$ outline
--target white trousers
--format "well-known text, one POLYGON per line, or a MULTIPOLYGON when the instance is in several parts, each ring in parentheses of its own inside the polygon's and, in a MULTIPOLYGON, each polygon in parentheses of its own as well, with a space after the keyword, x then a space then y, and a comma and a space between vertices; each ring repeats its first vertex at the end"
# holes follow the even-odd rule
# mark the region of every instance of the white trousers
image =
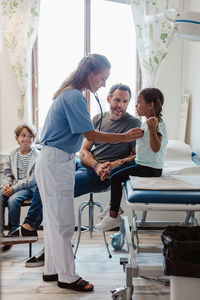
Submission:
POLYGON ((44 273, 49 275, 52 274, 58 274, 58 281, 70 283, 76 281, 80 276, 75 271, 74 256, 71 243, 71 239, 74 232, 75 223, 74 210, 74 184, 75 162, 74 154, 70 154, 56 148, 43 146, 36 163, 36 179, 39 189, 43 206, 43 219, 44 233, 45 255, 45 268, 44 273))

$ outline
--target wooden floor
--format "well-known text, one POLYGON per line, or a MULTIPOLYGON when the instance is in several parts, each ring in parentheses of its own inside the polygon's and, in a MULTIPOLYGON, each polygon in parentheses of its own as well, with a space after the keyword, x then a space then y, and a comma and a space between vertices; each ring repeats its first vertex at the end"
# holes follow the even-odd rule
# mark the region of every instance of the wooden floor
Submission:
MULTIPOLYGON (((28 255, 28 244, 15 245, 8 253, 2 255, 1 262, 1 300, 67 300, 76 300, 80 299, 87 300, 105 300, 112 299, 112 295, 110 291, 114 289, 125 285, 125 274, 119 262, 120 257, 127 257, 128 253, 125 245, 121 250, 115 251, 110 244, 110 236, 113 232, 107 232, 107 239, 112 256, 112 258, 108 258, 108 254, 101 233, 94 233, 92 241, 87 233, 82 234, 81 240, 77 254, 76 263, 76 270, 83 278, 88 280, 93 283, 95 287, 94 292, 90 293, 82 293, 58 288, 56 282, 47 283, 42 281, 41 276, 44 267, 32 268, 25 268, 24 263, 28 255)), ((170 300, 169 287, 141 278, 136 278, 133 280, 134 290, 133 300, 170 300)), ((33 254, 36 254, 43 246, 43 232, 39 230, 39 241, 33 244, 33 254)), ((153 238, 158 244, 161 240, 149 235, 145 242, 153 238)))

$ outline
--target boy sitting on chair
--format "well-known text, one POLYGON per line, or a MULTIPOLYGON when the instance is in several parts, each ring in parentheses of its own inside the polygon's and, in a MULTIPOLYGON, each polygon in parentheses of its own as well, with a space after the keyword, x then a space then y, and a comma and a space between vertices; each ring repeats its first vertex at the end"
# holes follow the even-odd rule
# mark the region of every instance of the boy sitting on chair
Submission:
POLYGON ((24 201, 25 200, 33 196, 36 187, 35 174, 35 162, 38 155, 39 151, 31 146, 34 140, 36 135, 35 131, 33 127, 27 124, 23 124, 18 126, 15 130, 15 137, 19 145, 19 147, 13 151, 11 153, 5 163, 3 185, 0 191, 0 195, 2 206, 2 232, 4 229, 4 221, 5 207, 8 206, 8 225, 9 231, 8 236, 17 228, 19 227, 21 206, 24 201))

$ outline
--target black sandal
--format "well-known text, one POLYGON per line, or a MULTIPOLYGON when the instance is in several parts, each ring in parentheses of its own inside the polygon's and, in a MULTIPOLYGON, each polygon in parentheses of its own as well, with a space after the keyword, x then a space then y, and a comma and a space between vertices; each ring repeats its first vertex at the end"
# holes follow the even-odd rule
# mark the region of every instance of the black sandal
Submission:
POLYGON ((77 291, 84 292, 88 292, 93 291, 94 287, 93 285, 89 288, 85 288, 86 286, 89 282, 84 280, 81 278, 80 277, 77 281, 70 283, 62 282, 58 281, 58 287, 67 289, 71 289, 77 291), (78 282, 81 280, 81 281, 79 284, 78 282))
POLYGON ((58 281, 58 274, 54 274, 48 275, 44 273, 42 274, 43 280, 43 281, 47 282, 52 281, 58 281))

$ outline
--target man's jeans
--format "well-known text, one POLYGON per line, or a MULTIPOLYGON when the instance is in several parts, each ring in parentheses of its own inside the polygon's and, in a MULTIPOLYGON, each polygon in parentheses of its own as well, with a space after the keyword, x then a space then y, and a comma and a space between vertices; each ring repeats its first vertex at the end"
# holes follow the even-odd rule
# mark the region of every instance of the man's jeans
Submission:
POLYGON ((75 198, 85 194, 94 192, 99 192, 106 189, 110 186, 110 180, 106 179, 108 180, 101 181, 99 176, 98 176, 93 168, 88 167, 81 162, 80 160, 76 160, 76 164, 75 181, 74 196, 75 198))
POLYGON ((29 224, 33 227, 35 228, 39 228, 43 218, 42 209, 42 204, 39 191, 38 186, 37 186, 34 193, 31 204, 26 217, 24 221, 24 223, 28 223, 29 224))
POLYGON ((4 214, 5 216, 5 211, 6 203, 8 206, 8 224, 9 232, 15 230, 18 226, 19 228, 20 220, 21 206, 24 201, 25 200, 33 196, 36 186, 34 186, 34 187, 30 189, 22 190, 16 192, 12 195, 9 197, 2 195, 2 188, 0 192, 0 196, 2 203, 2 230, 4 230, 5 221, 4 214))
MULTIPOLYGON (((93 168, 88 167, 85 165, 78 159, 76 162, 75 182, 74 195, 75 198, 88 193, 95 192, 99 192, 103 190, 106 190, 110 185, 110 180, 108 179, 101 181, 99 176, 96 173, 93 168)), ((28 213, 24 221, 24 223, 28 223, 29 224, 33 227, 38 229, 42 221, 42 204, 39 192, 38 187, 37 187, 34 193, 30 208, 29 209, 28 213)))

